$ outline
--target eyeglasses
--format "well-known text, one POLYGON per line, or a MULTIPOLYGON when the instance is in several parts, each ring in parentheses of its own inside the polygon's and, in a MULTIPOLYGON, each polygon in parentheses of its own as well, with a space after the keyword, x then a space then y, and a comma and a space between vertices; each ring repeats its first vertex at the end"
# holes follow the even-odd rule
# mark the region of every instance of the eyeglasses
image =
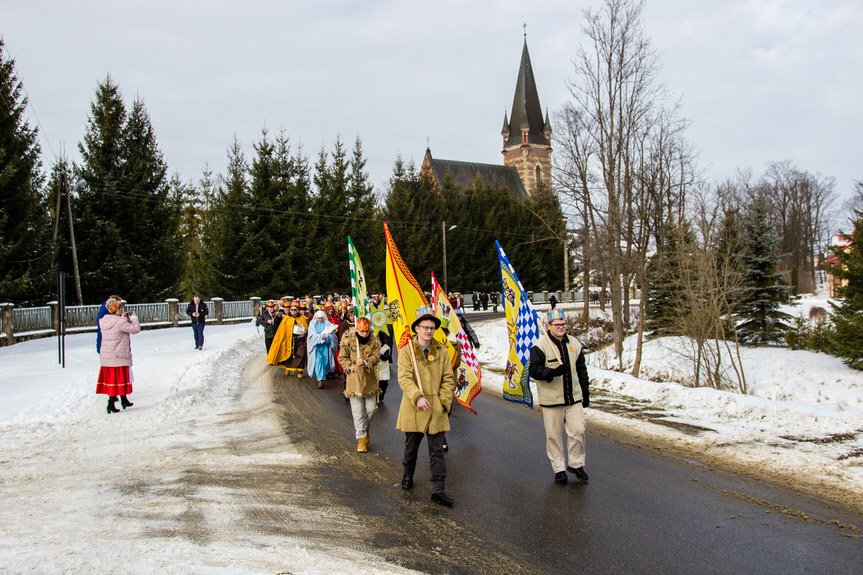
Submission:
POLYGON ((564 327, 564 328, 568 325, 565 323, 550 323, 549 325, 552 327, 559 328, 564 327))
POLYGON ((421 329, 427 331, 433 331, 436 329, 434 325, 430 326, 424 325, 418 325, 416 329, 421 329))

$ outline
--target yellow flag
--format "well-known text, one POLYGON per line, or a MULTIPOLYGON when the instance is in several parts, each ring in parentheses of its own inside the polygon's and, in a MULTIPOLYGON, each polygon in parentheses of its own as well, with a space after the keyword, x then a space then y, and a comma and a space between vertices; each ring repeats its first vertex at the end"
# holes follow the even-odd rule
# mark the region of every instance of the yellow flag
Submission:
MULTIPOLYGON (((476 414, 475 410, 470 405, 473 400, 481 391, 482 371, 473 347, 462 325, 459 316, 451 305, 442 288, 432 272, 432 298, 436 316, 448 322, 448 330, 455 335, 460 345, 461 352, 460 363, 454 370, 456 385, 454 395, 457 401, 463 406, 476 414)), ((455 362, 457 350, 441 329, 435 333, 435 338, 447 348, 451 361, 455 362)))
POLYGON ((422 290, 402 259, 388 228, 387 223, 383 222, 386 241, 386 285, 389 308, 389 315, 393 325, 395 341, 399 350, 410 341, 411 333, 410 325, 415 319, 416 309, 429 305, 422 290))

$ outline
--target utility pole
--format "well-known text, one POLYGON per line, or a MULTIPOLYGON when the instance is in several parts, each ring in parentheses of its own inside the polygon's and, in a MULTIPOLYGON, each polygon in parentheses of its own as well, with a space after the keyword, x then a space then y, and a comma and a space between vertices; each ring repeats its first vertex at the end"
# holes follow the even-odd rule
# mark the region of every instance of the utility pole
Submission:
POLYGON ((446 223, 444 219, 442 222, 443 254, 443 290, 445 294, 448 294, 447 287, 447 269, 446 246, 446 223))
POLYGON ((60 180, 55 211, 55 219, 54 226, 53 241, 56 242, 60 215, 62 194, 66 196, 67 213, 72 254, 73 268, 78 305, 83 305, 77 257, 76 243, 74 233, 70 194, 68 180, 64 164, 64 168, 60 172, 60 180))

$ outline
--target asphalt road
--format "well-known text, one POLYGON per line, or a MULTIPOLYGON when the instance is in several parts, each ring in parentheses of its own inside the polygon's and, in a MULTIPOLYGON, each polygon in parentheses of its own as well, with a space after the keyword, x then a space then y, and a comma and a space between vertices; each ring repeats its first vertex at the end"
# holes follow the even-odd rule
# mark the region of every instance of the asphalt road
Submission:
POLYGON ((544 433, 539 412, 482 393, 473 403, 479 416, 457 406, 452 416, 449 441, 447 491, 456 501, 452 510, 430 502, 430 481, 425 446, 421 447, 413 491, 404 491, 399 486, 404 435, 394 429, 401 393, 394 379, 371 427, 370 453, 357 454, 349 405, 343 400, 341 379, 328 381, 324 390, 273 369, 274 392, 285 432, 300 450, 314 455, 321 462, 304 480, 319 482, 316 490, 337 505, 351 507, 360 519, 355 545, 409 568, 429 573, 676 573, 843 574, 863 572, 863 517, 759 482, 710 468, 695 461, 653 451, 631 437, 620 437, 588 431, 586 469, 592 479, 587 483, 556 484, 544 450, 544 433))

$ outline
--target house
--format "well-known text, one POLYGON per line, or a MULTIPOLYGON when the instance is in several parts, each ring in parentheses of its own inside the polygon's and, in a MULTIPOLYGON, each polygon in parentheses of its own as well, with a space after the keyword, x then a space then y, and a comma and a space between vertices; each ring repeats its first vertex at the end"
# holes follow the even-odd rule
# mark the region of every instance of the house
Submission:
MULTIPOLYGON (((846 286, 848 281, 838 277, 831 273, 832 267, 839 264, 839 257, 834 253, 824 260, 823 265, 826 270, 828 275, 829 297, 834 298, 837 294, 837 289, 846 286)), ((853 235, 835 234, 831 237, 830 246, 834 252, 838 250, 847 251, 853 243, 853 235)))

